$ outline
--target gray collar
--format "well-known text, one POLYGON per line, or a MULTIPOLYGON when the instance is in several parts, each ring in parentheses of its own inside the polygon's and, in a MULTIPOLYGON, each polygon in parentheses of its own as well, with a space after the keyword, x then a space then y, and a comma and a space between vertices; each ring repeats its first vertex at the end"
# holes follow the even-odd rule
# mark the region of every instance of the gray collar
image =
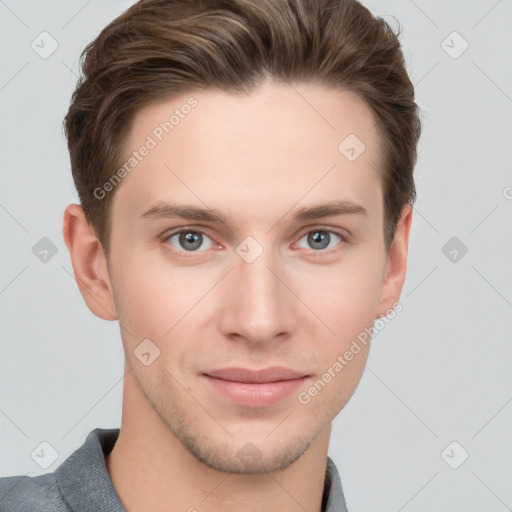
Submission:
POLYGON ((76 512, 126 512, 112 484, 105 462, 104 456, 111 451, 119 435, 120 429, 107 429, 97 428, 90 432, 82 446, 73 453, 55 470, 55 476, 62 495, 70 509, 76 512))
POLYGON ((341 484, 340 476, 334 463, 330 457, 327 457, 327 463, 324 487, 324 492, 322 504, 322 511, 327 512, 348 512, 341 484))

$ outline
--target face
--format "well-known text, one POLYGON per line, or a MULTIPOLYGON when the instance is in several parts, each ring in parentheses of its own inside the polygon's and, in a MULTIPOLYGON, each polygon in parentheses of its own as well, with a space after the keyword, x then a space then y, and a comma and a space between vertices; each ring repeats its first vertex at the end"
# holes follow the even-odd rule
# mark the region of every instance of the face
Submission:
POLYGON ((378 135, 371 110, 355 94, 311 84, 292 86, 266 83, 245 97, 211 90, 183 95, 145 107, 137 113, 129 137, 126 161, 138 150, 137 162, 117 186, 112 204, 112 230, 109 279, 131 377, 140 394, 124 394, 127 402, 143 396, 168 430, 200 461, 219 470, 237 473, 255 473, 279 470, 299 458, 315 439, 330 428, 331 421, 354 393, 365 365, 369 344, 360 344, 357 353, 353 344, 383 310, 390 259, 384 245, 382 180, 377 171, 381 163, 378 135), (177 108, 178 114, 167 134, 162 125, 177 108))

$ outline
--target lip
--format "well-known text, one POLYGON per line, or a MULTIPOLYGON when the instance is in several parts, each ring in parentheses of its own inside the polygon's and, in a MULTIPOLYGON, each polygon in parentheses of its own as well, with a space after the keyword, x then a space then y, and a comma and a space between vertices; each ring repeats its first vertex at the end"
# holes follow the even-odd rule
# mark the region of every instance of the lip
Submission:
POLYGON ((202 375, 215 390, 232 401, 243 406, 255 408, 273 405, 283 400, 296 390, 307 379, 308 375, 291 369, 280 367, 273 367, 257 370, 233 367, 209 371, 202 375))

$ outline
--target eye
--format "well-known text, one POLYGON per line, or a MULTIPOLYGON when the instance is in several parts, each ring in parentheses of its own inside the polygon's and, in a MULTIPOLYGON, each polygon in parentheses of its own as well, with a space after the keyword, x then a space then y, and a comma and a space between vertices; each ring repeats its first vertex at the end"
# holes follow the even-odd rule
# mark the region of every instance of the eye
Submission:
POLYGON ((182 230, 170 235, 166 239, 174 248, 180 251, 191 252, 198 252, 198 250, 203 244, 205 240, 209 240, 210 243, 206 249, 213 247, 214 243, 209 237, 200 231, 188 230, 182 230))
POLYGON ((336 245, 339 245, 343 239, 340 235, 334 232, 326 230, 315 230, 308 233, 300 239, 299 246, 305 248, 311 248, 317 251, 321 251, 332 248, 336 245), (304 240, 305 238, 307 243, 310 247, 305 247, 302 245, 300 245, 300 241, 304 240), (332 243, 337 241, 337 243, 332 243))

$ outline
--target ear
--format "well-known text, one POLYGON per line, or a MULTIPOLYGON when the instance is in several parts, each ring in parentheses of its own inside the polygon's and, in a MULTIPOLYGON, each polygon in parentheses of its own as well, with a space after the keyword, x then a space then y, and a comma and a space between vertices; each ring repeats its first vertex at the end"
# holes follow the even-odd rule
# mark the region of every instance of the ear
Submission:
POLYGON ((388 253, 381 295, 378 311, 379 315, 377 318, 384 316, 389 313, 393 306, 399 301, 406 274, 409 238, 412 220, 412 205, 406 204, 403 208, 400 218, 397 224, 394 238, 388 253))
POLYGON ((63 225, 63 237, 71 258, 75 278, 81 293, 90 311, 97 316, 106 320, 116 320, 118 316, 114 304, 112 288, 105 255, 102 246, 96 237, 92 228, 87 221, 81 205, 71 203, 64 212, 63 225))

